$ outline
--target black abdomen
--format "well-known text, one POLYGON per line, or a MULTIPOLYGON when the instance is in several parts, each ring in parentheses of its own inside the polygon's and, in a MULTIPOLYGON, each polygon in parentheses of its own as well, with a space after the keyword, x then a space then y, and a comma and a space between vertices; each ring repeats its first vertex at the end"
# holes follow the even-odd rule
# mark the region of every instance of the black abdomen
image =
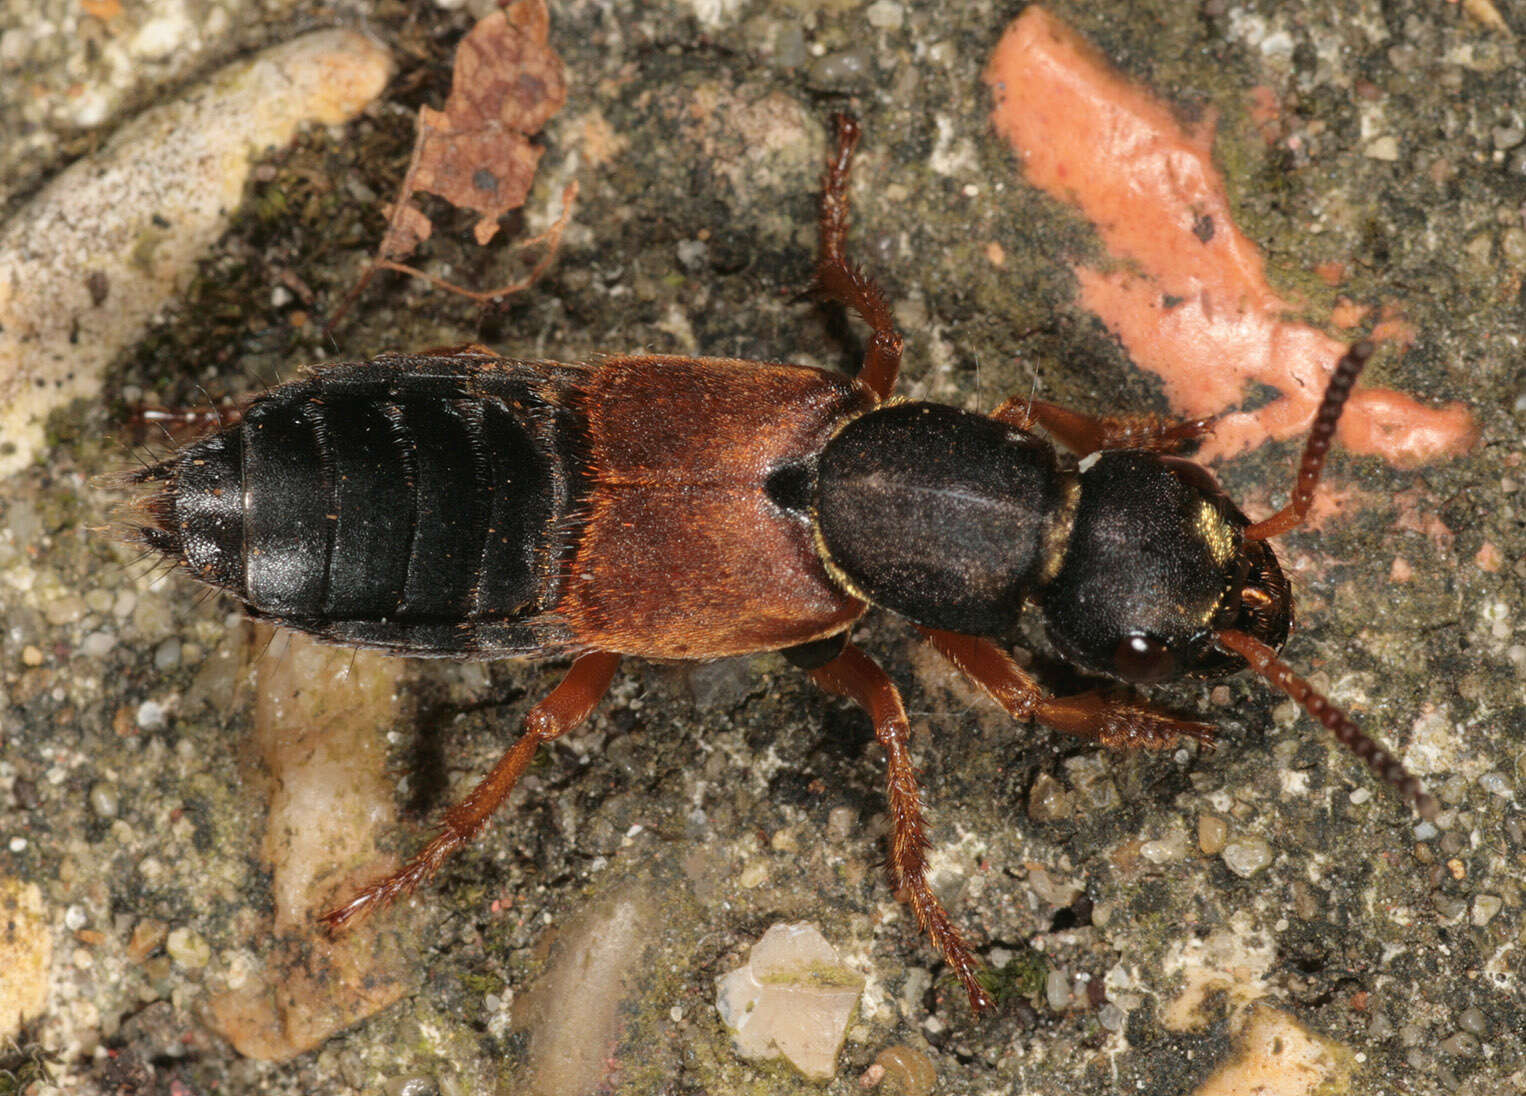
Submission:
POLYGON ((571 523, 566 518, 579 497, 581 426, 565 398, 571 367, 455 357, 398 358, 334 367, 274 390, 250 406, 239 424, 186 447, 139 479, 163 482, 150 508, 158 527, 144 531, 145 539, 200 578, 241 598, 250 612, 330 640, 423 655, 489 657, 566 642, 553 623, 535 619, 556 600, 571 523))

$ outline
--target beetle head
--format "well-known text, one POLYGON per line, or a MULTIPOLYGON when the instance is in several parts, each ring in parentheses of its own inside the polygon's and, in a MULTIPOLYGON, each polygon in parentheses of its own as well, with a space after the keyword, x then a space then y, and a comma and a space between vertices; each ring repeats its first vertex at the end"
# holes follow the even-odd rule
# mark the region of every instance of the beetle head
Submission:
POLYGON ((1217 634, 1224 629, 1238 630, 1277 650, 1286 641, 1292 621, 1292 596, 1274 554, 1266 542, 1247 540, 1243 531, 1251 524, 1203 467, 1189 461, 1136 450, 1102 452, 1083 462, 1080 492, 1062 560, 1040 595, 1051 640, 1065 657, 1090 670, 1133 683, 1151 683, 1182 677, 1215 677, 1243 670, 1247 660, 1217 644, 1217 634))

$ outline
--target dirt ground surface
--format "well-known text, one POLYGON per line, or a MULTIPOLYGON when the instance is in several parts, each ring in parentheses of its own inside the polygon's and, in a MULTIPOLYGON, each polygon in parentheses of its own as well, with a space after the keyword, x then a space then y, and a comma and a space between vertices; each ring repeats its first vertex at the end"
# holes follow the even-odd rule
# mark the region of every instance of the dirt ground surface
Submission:
MULTIPOLYGON (((567 66, 568 103, 549 123, 525 231, 554 220, 567 182, 582 188, 554 269, 500 310, 389 273, 377 279, 328 339, 320 325, 368 259, 409 156, 417 107, 444 101, 455 44, 487 6, 246 0, 18 0, 0 14, 0 216, 21 219, 49 181, 130 119, 242 55, 320 27, 360 26, 391 48, 397 72, 385 93, 348 126, 310 129, 256 167, 232 224, 181 297, 116 358, 98 393, 53 415, 45 453, 0 485, 0 896, 6 910, 5 967, 35 971, 45 1004, 0 1051, 0 1093, 840 1093, 896 1090, 967 1095, 1216 1092, 1214 1072, 1243 1053, 1251 1017, 1275 1015, 1320 1037, 1322 1065, 1278 1091, 1489 1095, 1526 1089, 1526 910, 1526 566, 1522 462, 1526 407, 1526 83, 1519 9, 1439 0, 1053 3, 1049 8, 1192 125, 1216 119, 1215 153, 1238 225, 1263 252, 1272 285, 1324 329, 1345 300, 1403 317, 1412 345, 1379 354, 1369 382, 1472 411, 1478 440, 1465 455, 1408 467, 1334 451, 1328 476, 1343 506, 1279 542, 1300 610, 1285 656, 1417 770, 1444 809, 1423 823, 1295 707, 1251 675, 1153 689, 1154 702, 1219 726, 1220 749, 1115 755, 1007 718, 950 672, 900 620, 871 612, 855 635, 903 687, 930 816, 935 886, 992 971, 1001 1007, 978 1018, 885 879, 884 761, 867 721, 773 654, 697 667, 628 663, 586 730, 543 751, 498 824, 413 900, 377 919, 367 949, 330 968, 301 924, 284 923, 267 824, 284 779, 259 738, 260 683, 304 656, 101 532, 120 497, 104 479, 164 442, 132 437, 133 408, 238 400, 315 362, 478 341, 507 356, 574 361, 630 349, 857 367, 864 332, 810 299, 817 188, 833 110, 851 107, 863 124, 850 251, 885 287, 907 341, 902 394, 984 409, 1027 392, 1090 411, 1169 410, 1162 387, 1077 300, 1076 265, 1108 262, 1081 214, 1024 182, 1011 148, 993 131, 984 68, 1020 5, 889 0, 572 0, 551 9, 551 42, 567 66), (829 1082, 737 1055, 714 1007, 716 983, 775 921, 813 921, 868 985, 829 1082), (344 1020, 325 1021, 326 971, 341 971, 344 1020)), ((556 683, 559 665, 408 663, 361 699, 373 660, 339 652, 337 668, 304 670, 313 722, 361 711, 383 782, 381 847, 404 856, 508 744, 518 715, 556 683)), ((438 226, 420 261, 464 285, 500 285, 521 268, 509 245, 471 243, 472 216, 424 201, 438 226)), ((1285 499, 1299 443, 1284 440, 1214 466, 1231 495, 1258 517, 1285 499)), ((1017 642, 1051 688, 1084 688, 1030 625, 1017 642)))

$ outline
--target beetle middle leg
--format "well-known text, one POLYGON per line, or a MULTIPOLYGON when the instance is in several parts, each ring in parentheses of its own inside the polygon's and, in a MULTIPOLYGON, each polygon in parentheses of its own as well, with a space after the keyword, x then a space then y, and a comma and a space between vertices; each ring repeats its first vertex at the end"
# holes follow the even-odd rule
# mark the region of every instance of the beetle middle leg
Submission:
POLYGON ((1179 453, 1212 431, 1213 418, 1176 421, 1148 413, 1101 416, 1091 416, 1045 401, 1013 396, 990 414, 993 419, 1026 431, 1037 425, 1072 452, 1081 455, 1108 449, 1142 449, 1169 454, 1179 453))
POLYGON ((858 377, 882 399, 889 396, 895 385, 902 353, 902 337, 895 328, 891 312, 882 291, 862 270, 848 262, 844 253, 849 207, 849 177, 853 152, 861 134, 857 121, 850 114, 834 115, 837 144, 835 154, 829 159, 820 206, 819 252, 816 270, 817 287, 828 297, 852 308, 872 329, 870 345, 858 377))
POLYGON ((443 818, 440 834, 398 871, 372 883, 345 904, 321 916, 320 921, 334 931, 412 891, 435 874, 450 855, 473 840, 510 793, 540 745, 562 735, 582 724, 607 692, 621 656, 604 652, 590 652, 577 657, 562 682, 525 716, 523 734, 465 799, 450 808, 443 818))
POLYGON ((1184 736, 1212 748, 1217 731, 1213 725, 1185 720, 1124 699, 1115 699, 1094 692, 1065 697, 1050 697, 1002 649, 984 639, 936 629, 918 628, 937 651, 1016 719, 1037 721, 1062 732, 1096 741, 1109 748, 1169 748, 1184 736))
POLYGON ((902 701, 892 681, 872 659, 849 642, 836 658, 812 672, 813 679, 827 691, 852 699, 869 714, 888 763, 888 792, 893 820, 890 867, 896 890, 904 892, 922 928, 946 959, 964 987, 975 1011, 991 1008, 995 1003, 978 979, 978 963, 926 880, 928 843, 915 774, 908 748, 910 729, 902 701))

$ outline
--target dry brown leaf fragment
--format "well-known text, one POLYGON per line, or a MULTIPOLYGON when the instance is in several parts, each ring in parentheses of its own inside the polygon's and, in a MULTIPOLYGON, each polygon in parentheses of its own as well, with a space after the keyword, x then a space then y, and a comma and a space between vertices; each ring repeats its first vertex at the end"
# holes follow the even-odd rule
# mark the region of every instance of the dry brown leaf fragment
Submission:
POLYGON ((549 43, 549 14, 544 0, 516 0, 480 20, 457 46, 450 93, 442 110, 421 107, 413 155, 376 256, 327 321, 326 327, 332 330, 378 270, 387 269, 423 279, 439 287, 488 304, 531 285, 552 263, 577 190, 574 182, 563 189, 563 213, 549 231, 518 246, 543 246, 547 252, 525 277, 482 292, 459 286, 401 262, 431 236, 433 226, 427 215, 411 201, 416 191, 427 191, 481 215, 473 231, 478 245, 486 245, 497 235, 499 218, 523 205, 531 188, 542 150, 530 140, 565 103, 566 85, 562 62, 549 43))
POLYGON ((394 210, 389 218, 389 227, 381 248, 381 259, 393 259, 407 255, 420 243, 430 238, 433 227, 432 223, 424 213, 410 203, 403 203, 394 210))
MULTIPOLYGON (((421 108, 415 160, 404 185, 404 204, 416 189, 434 193, 458 207, 482 214, 474 233, 479 244, 487 244, 497 232, 499 218, 525 203, 542 150, 529 141, 565 103, 566 87, 562 63, 548 43, 549 19, 543 0, 521 0, 507 9, 492 14, 479 21, 457 47, 451 90, 443 111, 421 108)), ((391 238, 400 221, 396 217, 382 250, 387 257, 398 258, 410 250, 391 238)))

